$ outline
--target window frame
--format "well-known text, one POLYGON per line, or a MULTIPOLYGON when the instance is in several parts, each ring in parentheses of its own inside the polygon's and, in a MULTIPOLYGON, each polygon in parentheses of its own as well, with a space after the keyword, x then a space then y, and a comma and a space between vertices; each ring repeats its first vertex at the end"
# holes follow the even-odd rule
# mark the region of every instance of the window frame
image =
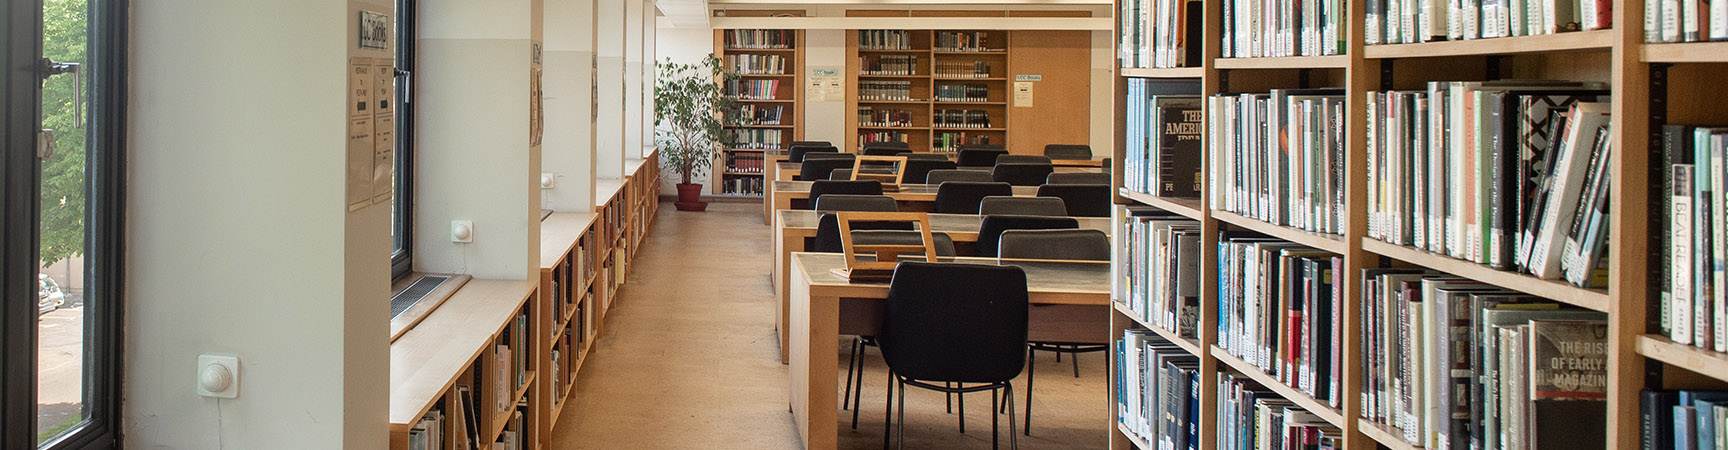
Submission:
POLYGON ((393 282, 402 281, 412 273, 414 241, 414 210, 413 206, 415 121, 413 104, 415 87, 414 79, 417 29, 417 0, 396 0, 395 63, 397 84, 394 108, 396 112, 395 149, 395 177, 396 183, 392 206, 396 218, 391 225, 394 233, 401 241, 401 248, 393 248, 391 256, 391 270, 393 282))

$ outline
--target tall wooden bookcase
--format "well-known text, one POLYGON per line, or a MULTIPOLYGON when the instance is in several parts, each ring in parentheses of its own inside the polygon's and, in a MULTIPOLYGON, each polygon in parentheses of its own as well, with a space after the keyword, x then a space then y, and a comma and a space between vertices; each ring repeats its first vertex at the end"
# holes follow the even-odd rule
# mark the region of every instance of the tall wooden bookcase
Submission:
MULTIPOLYGON (((915 152, 956 152, 962 138, 971 143, 1002 145, 1014 153, 1041 154, 1044 144, 1088 144, 1089 138, 1090 76, 1090 32, 1074 31, 932 30, 846 30, 846 120, 847 142, 840 144, 844 151, 857 153, 864 136, 876 135, 877 140, 903 140, 915 152), (1020 106, 1013 101, 1016 74, 1034 75, 1028 81, 1037 86, 1030 105, 1020 106), (903 85, 904 96, 882 96, 880 86, 903 85), (890 121, 876 121, 866 113, 883 113, 890 121)), ((906 13, 902 11, 869 11, 873 13, 906 13)))
MULTIPOLYGON (((1218 449, 1218 373, 1229 372, 1249 377, 1342 430, 1346 449, 1418 449, 1399 438, 1399 431, 1362 419, 1360 370, 1344 370, 1342 408, 1331 408, 1218 348, 1217 236, 1221 230, 1249 230, 1343 256, 1342 292, 1343 368, 1364 365, 1359 327, 1362 293, 1361 269, 1374 267, 1419 266, 1606 313, 1610 323, 1606 444, 1613 449, 1639 448, 1639 393, 1641 388, 1691 388, 1728 386, 1728 355, 1672 343, 1654 332, 1658 302, 1653 242, 1665 218, 1650 214, 1654 197, 1666 201, 1666 193, 1656 185, 1661 124, 1725 125, 1728 119, 1721 109, 1728 92, 1717 87, 1728 64, 1728 42, 1643 44, 1644 0, 1613 0, 1613 29, 1535 36, 1392 45, 1364 45, 1365 0, 1347 0, 1343 55, 1271 58, 1220 58, 1224 4, 1219 0, 1203 0, 1203 58, 1191 68, 1115 69, 1115 159, 1124 160, 1127 79, 1166 78, 1199 80, 1204 95, 1264 91, 1277 88, 1334 87, 1346 90, 1345 214, 1348 222, 1342 235, 1322 235, 1275 225, 1207 207, 1209 191, 1196 198, 1161 198, 1122 190, 1123 164, 1113 169, 1119 204, 1151 206, 1201 222, 1201 312, 1196 340, 1144 323, 1119 307, 1112 314, 1111 334, 1118 336, 1127 328, 1150 329, 1199 358, 1199 449, 1218 449), (1519 78, 1544 78, 1607 82, 1612 87, 1612 178, 1609 246, 1610 286, 1607 290, 1585 289, 1376 240, 1367 235, 1367 163, 1365 98, 1371 91, 1417 88, 1427 81, 1463 81, 1519 78)), ((1111 401, 1110 449, 1153 449, 1116 424, 1115 401, 1111 401)), ((1112 367, 1111 393, 1118 384, 1112 367)))
MULTIPOLYGON (((723 149, 712 165, 711 192, 719 196, 762 197, 766 190, 764 173, 773 167, 780 150, 784 150, 792 141, 803 139, 804 129, 801 125, 803 100, 804 30, 739 30, 715 29, 715 54, 729 72, 738 73, 742 83, 778 82, 770 97, 738 99, 739 106, 761 109, 780 108, 779 120, 767 123, 742 123, 727 125, 728 132, 741 131, 778 133, 780 138, 778 146, 753 146, 723 149), (763 56, 784 58, 783 70, 741 72, 732 59, 736 56, 748 57, 763 56), (757 32, 784 33, 792 39, 780 44, 744 45, 728 36, 757 32), (755 190, 735 191, 730 188, 739 181, 758 186, 755 190)), ((726 12, 731 16, 798 14, 802 12, 744 10, 726 12)))

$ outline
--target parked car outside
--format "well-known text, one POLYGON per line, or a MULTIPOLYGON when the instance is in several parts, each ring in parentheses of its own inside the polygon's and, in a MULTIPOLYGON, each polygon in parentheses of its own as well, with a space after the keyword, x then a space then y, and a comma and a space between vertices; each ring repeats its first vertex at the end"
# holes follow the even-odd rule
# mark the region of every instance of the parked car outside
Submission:
POLYGON ((39 315, 45 314, 54 311, 64 304, 65 299, 65 295, 56 282, 48 275, 39 273, 39 315))

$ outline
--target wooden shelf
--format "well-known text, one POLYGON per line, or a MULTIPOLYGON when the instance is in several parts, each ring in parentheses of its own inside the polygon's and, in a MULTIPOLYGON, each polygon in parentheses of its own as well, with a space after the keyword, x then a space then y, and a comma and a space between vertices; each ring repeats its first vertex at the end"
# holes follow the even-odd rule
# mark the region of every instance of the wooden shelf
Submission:
POLYGON ((772 99, 732 99, 737 102, 748 103, 794 103, 796 100, 772 99))
POLYGON ((1453 258, 1448 256, 1384 242, 1370 238, 1363 238, 1363 250, 1384 256, 1444 272, 1480 281, 1500 287, 1546 298, 1598 311, 1609 312, 1612 302, 1607 292, 1581 288, 1560 281, 1540 279, 1527 274, 1498 270, 1472 262, 1453 258))
POLYGON ((1116 430, 1120 433, 1138 450, 1157 450, 1128 429, 1126 425, 1118 421, 1116 430))
POLYGON ((1149 330, 1160 337, 1173 343, 1189 354, 1199 357, 1204 355, 1204 349, 1197 340, 1189 338, 1182 338, 1179 333, 1142 321, 1127 305, 1117 302, 1112 302, 1114 310, 1118 313, 1129 319, 1142 328, 1149 330))
POLYGON ((1119 68, 1120 75, 1125 77, 1146 78, 1199 78, 1203 76, 1205 72, 1204 68, 1200 67, 1184 67, 1180 68, 1119 68))
POLYGON ((1184 217, 1195 220, 1204 220, 1204 209, 1199 198, 1176 198, 1160 197, 1134 191, 1124 188, 1119 188, 1118 192, 1120 196, 1141 204, 1158 208, 1167 211, 1173 212, 1184 217))
POLYGON ((1005 77, 986 77, 982 78, 966 77, 955 77, 933 76, 932 79, 939 81, 1005 81, 1009 79, 1005 77))
POLYGON ((1723 381, 1728 381, 1728 354, 1713 351, 1686 344, 1679 344, 1659 335, 1646 334, 1636 337, 1635 348, 1637 353, 1651 359, 1661 361, 1667 364, 1723 381))
POLYGON ((904 126, 867 126, 861 125, 856 128, 863 130, 915 130, 913 131, 922 130, 930 130, 930 127, 904 126))
POLYGON ((761 176, 764 174, 761 172, 746 172, 727 170, 722 172, 725 175, 731 175, 754 176, 761 176))
POLYGON ((1368 58, 1410 58, 1557 52, 1598 50, 1605 51, 1612 47, 1617 30, 1605 29, 1544 35, 1434 42, 1410 44, 1394 44, 1365 46, 1364 56, 1368 58))
POLYGON ((856 103, 863 104, 926 104, 930 101, 924 100, 875 100, 859 99, 856 103))
POLYGON ((1275 238, 1333 253, 1342 254, 1348 252, 1348 245, 1341 236, 1311 232, 1273 224, 1233 213, 1224 211, 1212 210, 1210 216, 1223 222, 1271 236, 1275 238))
POLYGON ((1395 427, 1379 424, 1366 419, 1358 419, 1358 428, 1362 433, 1381 445, 1391 450, 1423 450, 1424 447, 1408 443, 1402 438, 1403 431, 1395 427))
POLYGON ((1647 44, 1642 46, 1642 61, 1653 63, 1728 63, 1728 41, 1721 42, 1702 42, 1658 44, 1647 44))
POLYGON ((1275 378, 1263 372, 1257 367, 1230 354, 1220 347, 1212 346, 1210 352, 1213 357, 1236 372, 1246 376, 1282 397, 1294 403, 1336 427, 1343 428, 1344 417, 1340 410, 1335 409, 1299 390, 1281 383, 1275 378))
POLYGON ((736 74, 737 76, 742 77, 758 77, 781 78, 789 78, 796 77, 796 74, 736 74))
POLYGON ((968 131, 991 132, 1004 132, 1008 130, 1005 128, 969 128, 947 127, 932 127, 931 130, 946 131, 968 131))
POLYGON ((1008 102, 976 102, 954 101, 935 100, 930 103, 942 105, 1006 105, 1008 102))
POLYGON ((725 125, 724 128, 755 128, 778 129, 791 129, 796 127, 793 125, 765 125, 743 124, 736 125, 725 125))
POLYGON ((1009 52, 1005 49, 1003 50, 973 51, 952 51, 932 50, 932 53, 936 55, 1005 55, 1009 52))
POLYGON ((926 74, 925 75, 915 74, 905 75, 883 74, 858 74, 858 78, 869 78, 880 79, 884 78, 889 79, 900 79, 913 78, 920 79, 931 78, 931 76, 926 74))
POLYGON ((757 149, 735 148, 728 148, 723 151, 732 152, 757 152, 757 153, 769 151, 778 151, 782 149, 757 149))
POLYGON ((1338 69, 1347 68, 1350 63, 1349 55, 1332 55, 1330 56, 1310 56, 1259 58, 1219 58, 1214 60, 1214 66, 1218 69, 1338 69))
POLYGON ((932 50, 926 49, 870 49, 860 48, 856 50, 861 53, 928 53, 932 50))
POLYGON ((723 50, 728 53, 741 53, 764 52, 796 52, 798 48, 724 48, 723 50))

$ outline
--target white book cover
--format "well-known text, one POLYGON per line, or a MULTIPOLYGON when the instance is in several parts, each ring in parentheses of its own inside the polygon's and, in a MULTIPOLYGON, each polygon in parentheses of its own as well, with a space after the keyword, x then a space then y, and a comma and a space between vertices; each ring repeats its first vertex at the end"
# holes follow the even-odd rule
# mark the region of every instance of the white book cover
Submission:
POLYGON ((1662 8, 1664 0, 1644 0, 1643 27, 1643 36, 1644 42, 1649 43, 1661 42, 1662 8))
POLYGON ((1681 42, 1681 6, 1682 0, 1662 0, 1661 16, 1660 35, 1659 41, 1667 43, 1681 42))
POLYGON ((1692 246, 1693 238, 1693 166, 1689 164, 1676 164, 1672 167, 1673 179, 1670 195, 1671 226, 1670 259, 1670 301, 1669 310, 1670 339, 1679 344, 1692 344, 1692 304, 1694 293, 1692 280, 1694 257, 1692 246))
POLYGON ((1710 41, 1719 41, 1728 40, 1728 1, 1716 0, 1710 3, 1709 20, 1709 24, 1708 28, 1710 41))
POLYGON ((1699 1, 1693 0, 1681 0, 1681 26, 1682 40, 1686 42, 1695 42, 1700 40, 1699 32, 1700 30, 1699 1))
POLYGON ((1724 351, 1724 327, 1723 304, 1728 292, 1728 271, 1728 241, 1728 226, 1725 226, 1724 218, 1728 218, 1728 202, 1720 196, 1728 191, 1728 158, 1712 145, 1712 129, 1698 128, 1694 140, 1697 154, 1709 154, 1711 163, 1711 180, 1713 197, 1709 204, 1710 221, 1714 224, 1711 228, 1710 266, 1715 288, 1711 292, 1709 313, 1697 319, 1710 321, 1708 329, 1711 334, 1708 347, 1720 351, 1724 351))
POLYGON ((1562 148, 1547 187, 1550 193, 1533 249, 1530 264, 1533 275, 1545 279, 1557 279, 1560 275, 1559 267, 1560 263, 1559 253, 1562 249, 1565 232, 1559 228, 1571 223, 1575 209, 1569 205, 1576 205, 1583 189, 1583 181, 1595 141, 1596 130, 1608 124, 1610 107, 1608 103, 1577 103, 1573 108, 1567 124, 1566 145, 1562 148))
POLYGON ((1580 29, 1587 30, 1592 30, 1598 28, 1596 22, 1596 2, 1593 0, 1580 0, 1578 3, 1580 19, 1580 29))

